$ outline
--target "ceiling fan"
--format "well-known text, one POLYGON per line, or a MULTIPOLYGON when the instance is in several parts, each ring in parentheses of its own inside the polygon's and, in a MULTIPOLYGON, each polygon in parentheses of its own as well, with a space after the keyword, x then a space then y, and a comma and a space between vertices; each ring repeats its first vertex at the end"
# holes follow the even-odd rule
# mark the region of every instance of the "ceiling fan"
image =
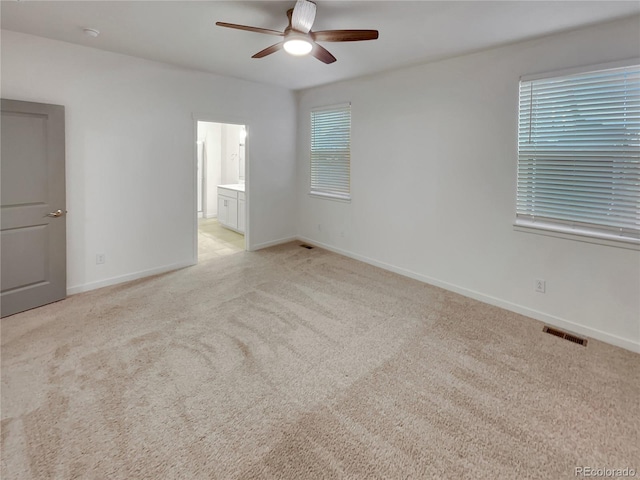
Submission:
POLYGON ((287 11, 289 23, 283 32, 263 28, 220 22, 215 23, 219 26, 284 37, 282 41, 268 47, 255 54, 251 58, 262 58, 283 49, 293 55, 300 56, 310 54, 327 65, 337 60, 330 52, 316 42, 341 42, 373 40, 378 38, 378 30, 328 30, 315 32, 311 30, 316 14, 316 4, 308 0, 298 0, 294 8, 287 11))

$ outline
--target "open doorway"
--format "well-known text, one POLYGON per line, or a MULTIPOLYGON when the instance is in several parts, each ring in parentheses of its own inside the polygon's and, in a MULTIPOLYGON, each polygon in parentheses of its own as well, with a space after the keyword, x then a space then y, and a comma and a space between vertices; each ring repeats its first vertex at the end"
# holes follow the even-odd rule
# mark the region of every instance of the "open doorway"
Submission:
POLYGON ((245 239, 246 223, 245 159, 247 131, 245 125, 220 123, 204 121, 197 121, 196 155, 197 175, 198 258, 199 262, 244 251, 246 247, 245 239))

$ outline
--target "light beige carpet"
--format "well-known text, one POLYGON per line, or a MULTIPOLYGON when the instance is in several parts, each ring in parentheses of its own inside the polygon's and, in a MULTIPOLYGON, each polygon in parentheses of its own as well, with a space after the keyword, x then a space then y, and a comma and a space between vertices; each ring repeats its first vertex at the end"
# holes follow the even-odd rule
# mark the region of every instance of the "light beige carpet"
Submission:
POLYGON ((640 356, 593 340, 586 348, 541 332, 541 323, 318 249, 308 250, 290 244, 254 253, 242 252, 168 274, 83 294, 2 320, 2 479, 424 479, 574 479, 575 466, 640 469, 640 356))

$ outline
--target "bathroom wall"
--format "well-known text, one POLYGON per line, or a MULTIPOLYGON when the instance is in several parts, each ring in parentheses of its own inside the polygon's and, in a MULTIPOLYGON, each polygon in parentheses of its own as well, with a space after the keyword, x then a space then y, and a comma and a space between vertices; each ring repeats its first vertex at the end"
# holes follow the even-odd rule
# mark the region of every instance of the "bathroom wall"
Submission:
POLYGON ((232 124, 222 124, 222 170, 221 174, 222 180, 222 184, 235 184, 239 183, 240 161, 240 133, 243 126, 232 124))
POLYGON ((222 138, 222 128, 221 124, 209 122, 198 122, 198 137, 202 136, 204 144, 204 151, 205 193, 205 197, 204 218, 211 218, 217 217, 217 185, 222 183, 221 176, 221 172, 222 154, 221 150, 222 138))

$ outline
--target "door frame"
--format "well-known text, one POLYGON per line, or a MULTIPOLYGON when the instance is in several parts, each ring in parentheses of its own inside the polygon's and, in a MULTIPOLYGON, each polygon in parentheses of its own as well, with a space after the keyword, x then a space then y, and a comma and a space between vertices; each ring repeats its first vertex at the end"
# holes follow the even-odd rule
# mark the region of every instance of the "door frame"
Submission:
MULTIPOLYGON (((197 128, 198 122, 207 122, 225 124, 244 125, 247 133, 245 141, 245 230, 244 234, 245 240, 245 251, 252 251, 251 236, 251 217, 250 213, 251 191, 251 172, 250 137, 252 128, 251 123, 245 118, 234 116, 230 116, 207 113, 194 112, 192 115, 192 198, 193 212, 192 219, 193 223, 192 227, 193 241, 193 265, 197 264, 198 260, 198 224, 197 201, 197 128)), ((203 173, 207 168, 203 167, 203 173)))

